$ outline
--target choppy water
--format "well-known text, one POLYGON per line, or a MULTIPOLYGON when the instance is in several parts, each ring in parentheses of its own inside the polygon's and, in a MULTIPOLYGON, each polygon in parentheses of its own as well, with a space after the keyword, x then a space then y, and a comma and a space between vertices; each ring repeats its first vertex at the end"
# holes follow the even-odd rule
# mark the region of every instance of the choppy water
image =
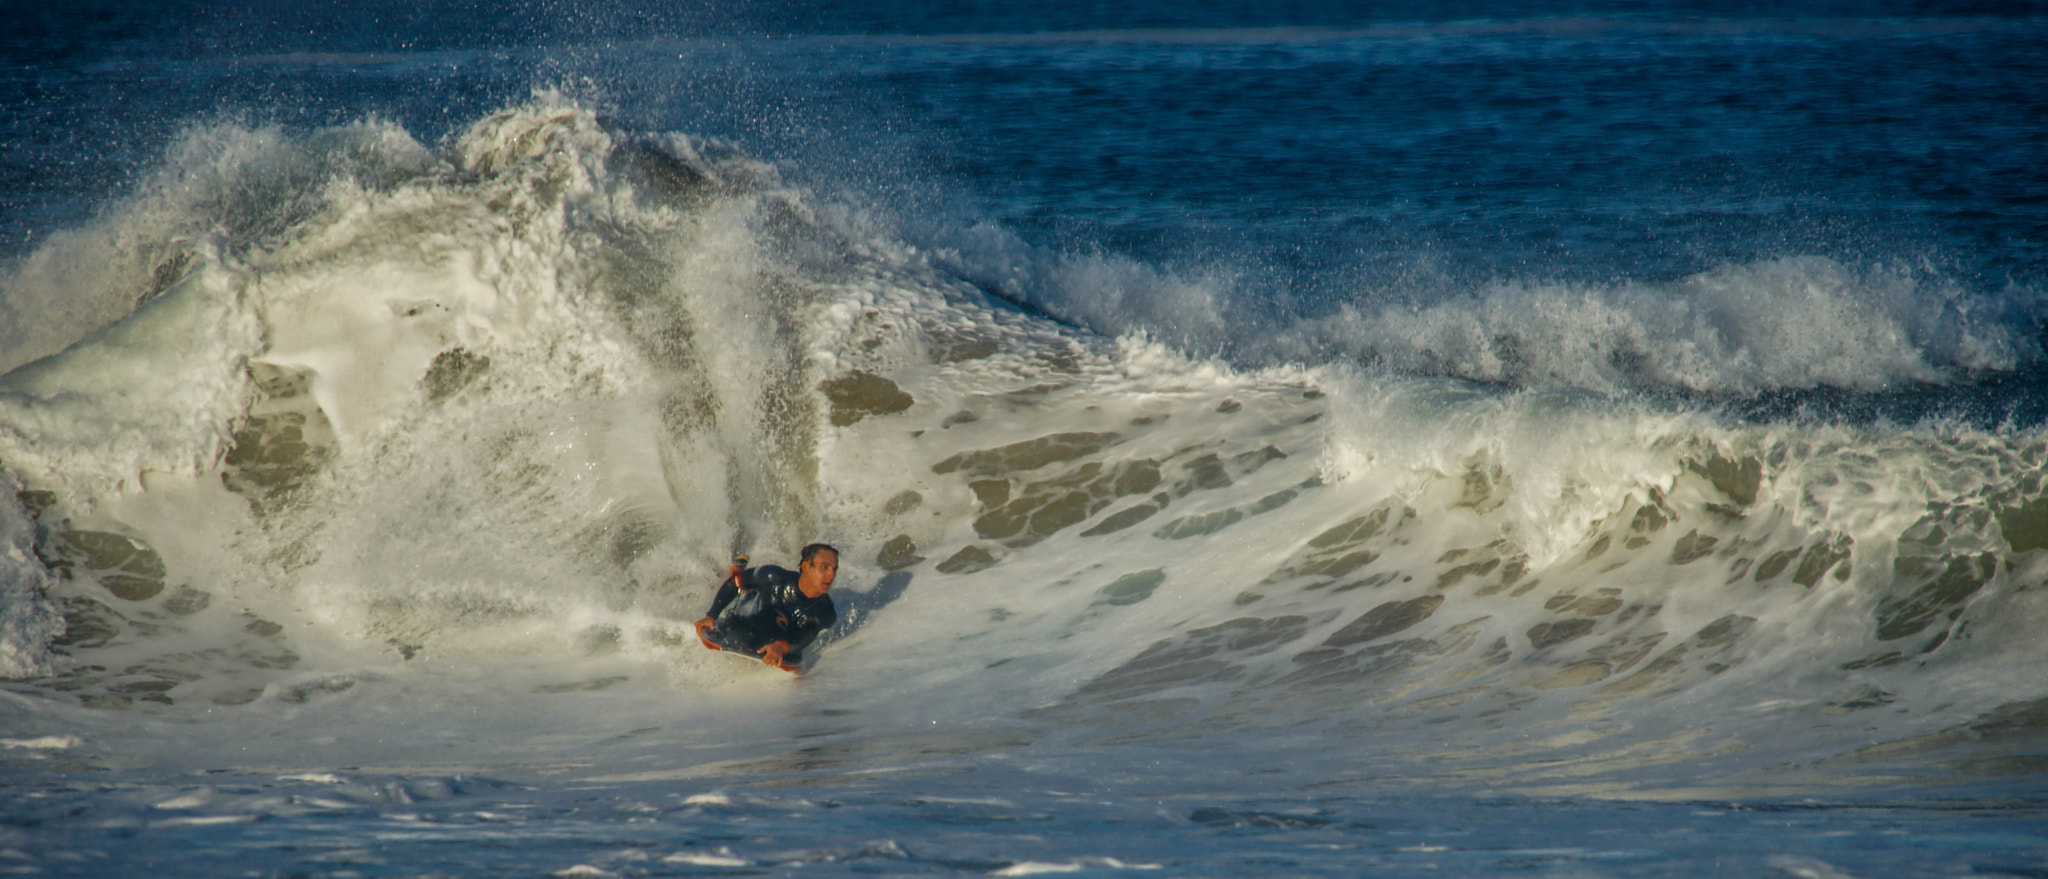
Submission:
POLYGON ((100 33, 58 14, 14 53, 0 311, 0 780, 0 869, 73 875, 869 872, 1492 875, 2035 875, 2048 866, 2041 799, 2048 518, 2042 414, 2039 17, 1696 16, 1653 10, 1393 16, 1219 7, 1162 15, 1055 10, 1030 27, 995 13, 902 18, 856 9, 662 17, 458 18, 411 46, 398 25, 315 18, 314 34, 139 15, 100 33), (772 561, 817 538, 842 546, 841 622, 800 680, 696 649, 690 629, 732 551, 772 561))

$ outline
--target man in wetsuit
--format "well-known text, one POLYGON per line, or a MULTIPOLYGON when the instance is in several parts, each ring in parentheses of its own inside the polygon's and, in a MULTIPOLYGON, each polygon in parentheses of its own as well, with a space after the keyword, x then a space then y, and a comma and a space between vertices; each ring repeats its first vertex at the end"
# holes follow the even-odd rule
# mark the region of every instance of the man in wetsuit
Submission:
POLYGON ((800 671, 804 648, 837 620, 836 609, 828 593, 836 576, 838 552, 829 545, 820 543, 804 546, 797 572, 770 565, 745 569, 745 556, 738 557, 732 574, 720 587, 706 616, 694 625, 705 646, 713 650, 731 650, 757 654, 768 664, 790 672, 800 671))

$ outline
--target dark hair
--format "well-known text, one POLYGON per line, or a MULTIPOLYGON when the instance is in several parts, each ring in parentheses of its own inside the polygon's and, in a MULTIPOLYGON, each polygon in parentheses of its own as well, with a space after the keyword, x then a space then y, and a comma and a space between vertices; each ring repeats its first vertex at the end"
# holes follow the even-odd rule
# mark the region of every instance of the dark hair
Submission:
POLYGON ((836 557, 840 555, 839 551, 831 545, 823 543, 813 543, 803 547, 800 553, 800 564, 807 563, 821 551, 828 551, 833 553, 836 557))

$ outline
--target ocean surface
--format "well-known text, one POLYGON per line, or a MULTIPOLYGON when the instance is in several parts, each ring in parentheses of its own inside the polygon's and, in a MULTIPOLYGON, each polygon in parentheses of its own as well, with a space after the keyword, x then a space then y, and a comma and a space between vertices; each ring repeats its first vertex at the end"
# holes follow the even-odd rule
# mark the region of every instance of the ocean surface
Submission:
POLYGON ((1807 877, 2048 876, 2048 73, 2048 9, 2035 4, 1385 3, 974 4, 118 3, 91 0, 9 13, 0 64, 0 875, 258 877, 828 875, 1807 877), (699 648, 691 631, 734 552, 785 565, 814 539, 841 547, 840 619, 798 677, 699 648))

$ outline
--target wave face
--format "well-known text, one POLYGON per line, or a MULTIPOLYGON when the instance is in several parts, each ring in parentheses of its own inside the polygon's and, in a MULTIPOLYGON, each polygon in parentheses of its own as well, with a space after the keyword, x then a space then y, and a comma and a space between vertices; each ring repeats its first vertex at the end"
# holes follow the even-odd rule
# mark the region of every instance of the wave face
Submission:
MULTIPOLYGON (((456 693, 523 718, 466 759, 495 760, 629 679, 660 681, 688 743, 740 741, 761 720, 735 704, 789 698, 863 705, 831 753, 854 768, 903 759, 922 723, 965 729, 946 753, 1067 755, 1156 747, 1261 748, 1277 788, 1425 779, 1438 787, 1642 794, 1722 789, 1793 794, 1942 772, 2028 777, 2048 702, 2039 629, 2048 610, 2048 440, 2036 429, 1733 418, 1706 399, 1623 393, 1644 387, 1718 393, 1950 380, 1956 370, 2011 370, 2038 356, 2013 316, 1975 314, 1938 282, 1808 258, 1730 266, 1663 287, 1501 285, 1462 303, 1308 318, 1256 343, 1303 354, 1264 366, 1196 357, 1141 332, 1101 335, 1050 293, 1178 281, 1125 260, 1023 253, 1014 240, 934 251, 859 208, 786 183, 773 167, 712 139, 617 130, 575 100, 544 92, 429 148, 392 123, 363 122, 298 137, 228 125, 196 131, 128 213, 109 215, 100 259, 49 256, 83 239, 54 240, 11 277, 10 302, 61 287, 94 309, 137 308, 0 378, 0 661, 11 724, 73 726, 171 762, 214 747, 202 733, 149 742, 164 722, 202 728, 396 730, 456 693), (797 694, 692 646, 689 632, 730 552, 782 560, 814 538, 843 547, 842 618, 797 694), (1000 257, 1031 282, 1012 290, 985 277, 1000 257)), ((331 762, 427 758, 362 733, 331 762)))

